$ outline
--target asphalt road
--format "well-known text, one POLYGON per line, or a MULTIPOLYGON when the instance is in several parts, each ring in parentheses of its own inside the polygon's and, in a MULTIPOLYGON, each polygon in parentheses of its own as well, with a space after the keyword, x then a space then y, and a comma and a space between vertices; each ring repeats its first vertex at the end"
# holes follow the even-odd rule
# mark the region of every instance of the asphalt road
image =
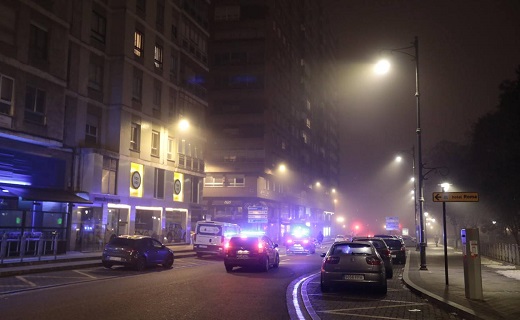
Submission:
POLYGON ((192 258, 176 259, 173 269, 151 268, 142 273, 130 269, 119 267, 108 270, 101 267, 60 271, 12 277, 0 278, 0 307, 2 319, 156 319, 346 319, 458 319, 448 313, 414 295, 401 283, 402 266, 395 266, 394 277, 389 283, 388 295, 379 296, 364 290, 339 290, 324 294, 320 292, 318 274, 321 261, 318 250, 316 254, 305 256, 281 256, 281 267, 264 272, 237 268, 231 273, 226 273, 222 260, 215 258, 192 258), (299 312, 294 313, 294 302, 290 294, 299 291, 299 312))

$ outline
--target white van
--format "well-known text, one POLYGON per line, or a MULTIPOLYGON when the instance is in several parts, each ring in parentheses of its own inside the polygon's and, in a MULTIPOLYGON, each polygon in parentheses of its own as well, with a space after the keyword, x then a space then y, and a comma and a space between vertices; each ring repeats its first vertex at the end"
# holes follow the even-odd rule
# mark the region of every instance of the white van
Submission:
POLYGON ((193 249, 199 257, 205 254, 222 255, 224 254, 224 246, 234 234, 235 235, 240 234, 241 230, 239 225, 231 223, 212 221, 198 221, 195 228, 195 232, 193 240, 193 249))

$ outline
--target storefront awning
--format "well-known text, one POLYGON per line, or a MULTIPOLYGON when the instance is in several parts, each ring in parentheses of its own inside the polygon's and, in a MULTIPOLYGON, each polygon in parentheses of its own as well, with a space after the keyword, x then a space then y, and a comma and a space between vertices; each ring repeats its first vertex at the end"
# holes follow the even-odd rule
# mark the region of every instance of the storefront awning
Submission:
POLYGON ((13 197, 13 196, 22 198, 23 200, 32 201, 47 201, 52 202, 75 203, 91 204, 92 202, 81 197, 71 192, 63 190, 42 188, 36 188, 28 186, 18 185, 14 186, 10 185, 0 185, 0 197, 13 197))

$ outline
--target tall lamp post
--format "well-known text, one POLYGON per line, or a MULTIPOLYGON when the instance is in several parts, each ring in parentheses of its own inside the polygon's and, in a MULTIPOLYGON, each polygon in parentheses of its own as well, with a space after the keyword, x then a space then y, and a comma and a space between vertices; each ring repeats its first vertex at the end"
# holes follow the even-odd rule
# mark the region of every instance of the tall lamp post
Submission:
MULTIPOLYGON (((397 52, 405 54, 413 58, 415 62, 415 70, 416 90, 415 94, 416 100, 416 122, 417 126, 416 131, 417 138, 418 164, 418 191, 419 211, 418 213, 420 221, 420 270, 427 270, 426 261, 426 245, 425 241, 424 218, 423 214, 424 206, 423 182, 424 178, 423 173, 422 150, 421 130, 420 101, 419 78, 419 46, 418 37, 415 36, 411 46, 401 48, 386 50, 392 52, 397 52), (411 49, 414 49, 414 53, 406 52, 411 49)), ((388 71, 389 66, 389 62, 379 62, 375 69, 380 73, 388 71)))

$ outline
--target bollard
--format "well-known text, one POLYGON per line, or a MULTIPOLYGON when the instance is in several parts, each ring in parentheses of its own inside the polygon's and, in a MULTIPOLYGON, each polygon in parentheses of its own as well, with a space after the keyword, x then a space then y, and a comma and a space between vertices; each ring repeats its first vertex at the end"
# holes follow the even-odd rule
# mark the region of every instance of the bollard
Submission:
POLYGON ((25 254, 26 246, 26 240, 27 236, 25 232, 24 232, 21 238, 20 247, 20 253, 19 251, 20 256, 20 260, 22 263, 25 254))
POLYGON ((38 248, 37 250, 38 260, 42 260, 41 259, 43 253, 44 243, 43 234, 40 234, 38 241, 38 248))
POLYGON ((7 233, 4 233, 1 240, 0 247, 0 263, 3 263, 4 258, 6 257, 7 249, 7 233))
POLYGON ((58 240, 58 235, 56 234, 53 238, 53 250, 54 258, 56 261, 57 257, 58 240))

